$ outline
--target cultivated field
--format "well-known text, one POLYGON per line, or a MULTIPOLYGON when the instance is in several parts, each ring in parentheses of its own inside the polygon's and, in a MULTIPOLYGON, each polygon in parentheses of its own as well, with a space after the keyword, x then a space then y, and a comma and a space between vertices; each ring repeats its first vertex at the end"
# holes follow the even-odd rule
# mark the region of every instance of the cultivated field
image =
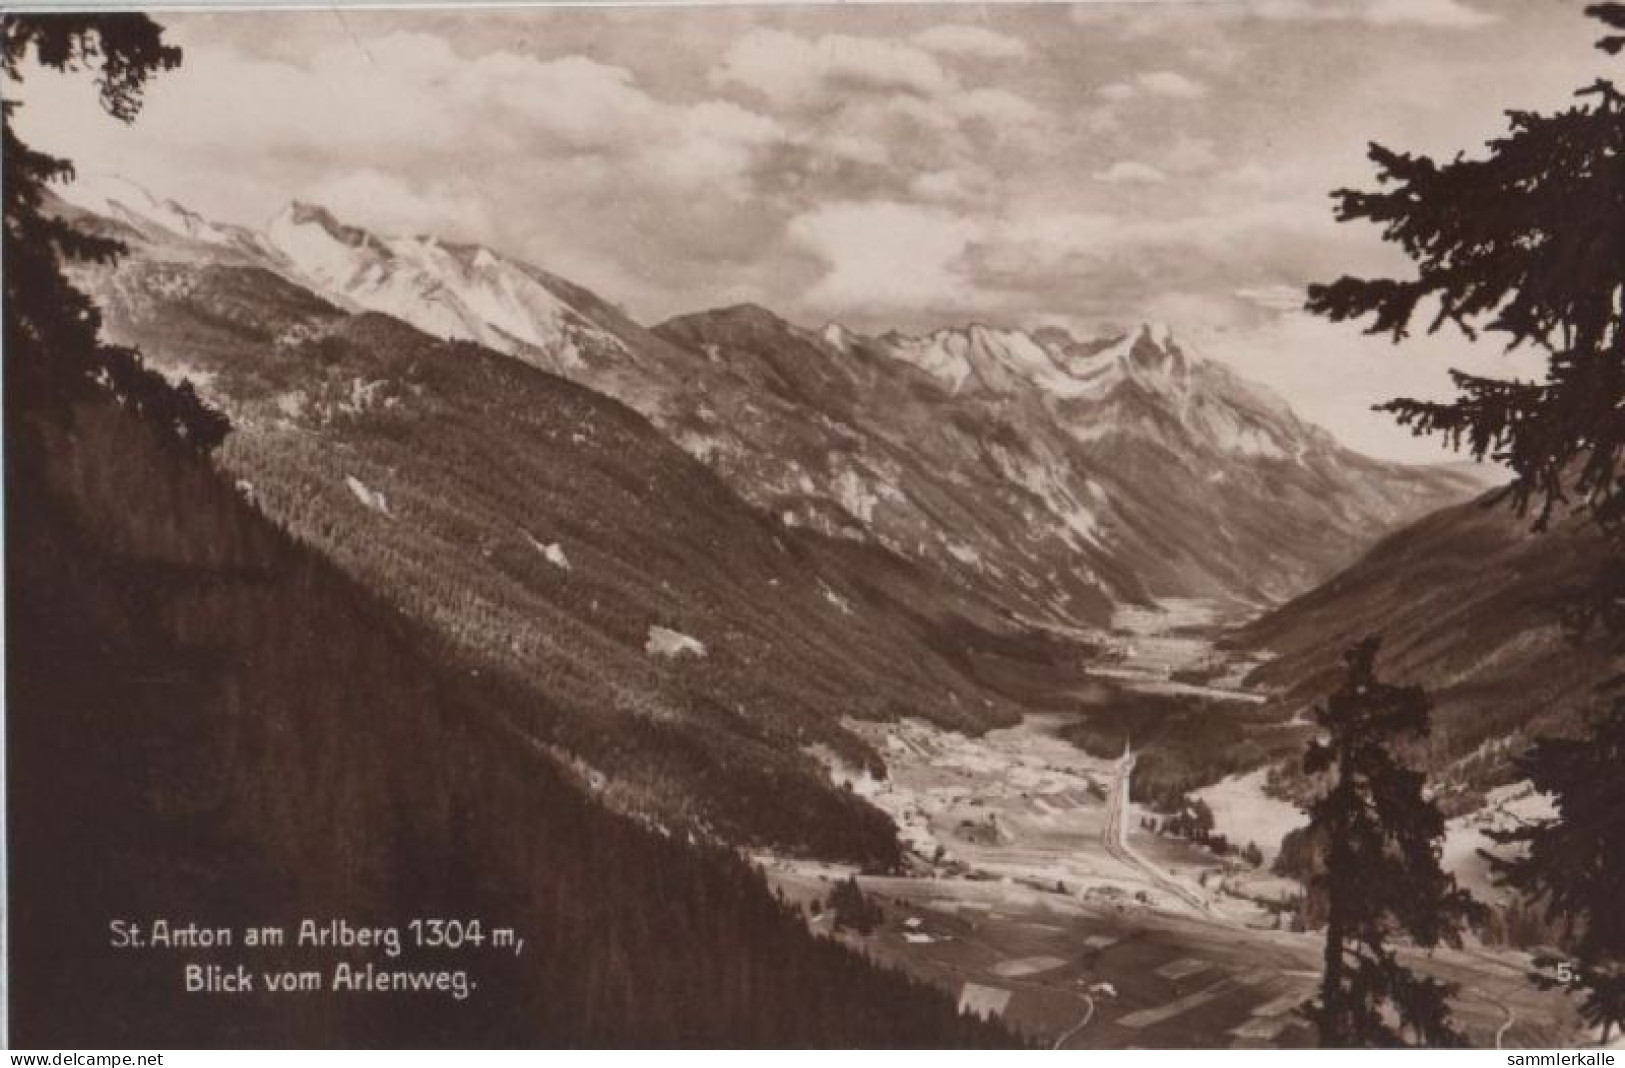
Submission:
MULTIPOLYGON (((908 876, 859 876, 860 885, 884 909, 884 920, 872 935, 838 934, 866 952, 955 991, 964 1010, 997 1015, 1040 1042, 1070 1047, 1303 1046, 1314 1038, 1295 1012, 1318 982, 1321 948, 1317 935, 1293 933, 1259 899, 1278 899, 1291 890, 1282 880, 1142 828, 1143 811, 1126 797, 1133 755, 1107 759, 1088 755, 1059 736, 1066 714, 1043 714, 975 739, 917 721, 858 725, 887 758, 887 779, 832 769, 894 820, 912 853, 908 876)), ((1572 1009, 1561 995, 1531 988, 1525 955, 1474 949, 1417 955, 1419 966, 1462 984, 1456 1012, 1475 1046, 1563 1045, 1576 1031, 1572 1009)), ((1235 841, 1256 840, 1271 853, 1294 813, 1262 796, 1260 775, 1230 780, 1208 792, 1223 830, 1235 841)), ((764 868, 787 898, 804 904, 816 929, 835 932, 828 910, 813 918, 810 907, 852 870, 813 862, 763 857, 764 868)), ((1162 640, 1139 618, 1135 647, 1153 654, 1157 664, 1127 662, 1120 671, 1166 686, 1166 671, 1207 656, 1207 647, 1187 631, 1162 640)))

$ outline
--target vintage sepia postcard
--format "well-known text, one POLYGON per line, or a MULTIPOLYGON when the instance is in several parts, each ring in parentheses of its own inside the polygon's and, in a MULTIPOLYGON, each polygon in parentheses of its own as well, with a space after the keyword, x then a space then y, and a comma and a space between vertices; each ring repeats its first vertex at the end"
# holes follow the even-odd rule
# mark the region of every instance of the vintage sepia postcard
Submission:
POLYGON ((1625 5, 1564 0, 1221 0, 1166 2, 5 9, 3 39, 7 1034, 11 1046, 52 1049, 427 1047, 1559 1048, 1610 1058, 1625 1016, 1625 96, 1625 5))

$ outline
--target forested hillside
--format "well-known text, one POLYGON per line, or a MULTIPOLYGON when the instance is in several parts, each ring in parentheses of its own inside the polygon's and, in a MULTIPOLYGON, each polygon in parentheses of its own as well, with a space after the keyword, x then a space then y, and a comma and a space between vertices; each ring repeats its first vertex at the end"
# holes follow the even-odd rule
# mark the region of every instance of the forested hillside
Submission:
POLYGON ((1515 774, 1508 758, 1525 750, 1533 738, 1573 733, 1601 699, 1600 685, 1614 673, 1606 651, 1593 643, 1576 643, 1564 631, 1563 598, 1587 587, 1607 549, 1596 527, 1578 516, 1565 519, 1544 535, 1529 531, 1529 521, 1508 509, 1475 502, 1442 510, 1380 542, 1358 562, 1323 585, 1242 628, 1235 641, 1272 657, 1254 672, 1251 681, 1276 691, 1270 707, 1281 720, 1295 717, 1326 692, 1339 671, 1337 652, 1368 634, 1382 634, 1385 668, 1393 678, 1425 687, 1435 700, 1434 728, 1423 757, 1451 811, 1475 808, 1486 789, 1506 783, 1515 774))
POLYGON ((880 813, 832 785, 805 750, 817 743, 880 772, 879 758, 841 720, 917 716, 970 731, 1015 720, 1015 704, 977 680, 988 675, 975 650, 1002 650, 1028 678, 1077 653, 1020 632, 992 610, 952 591, 911 561, 871 545, 783 527, 739 498, 716 474, 668 441, 642 416, 608 397, 472 343, 443 341, 384 314, 351 314, 262 268, 135 262, 95 281, 111 334, 138 344, 158 366, 195 377, 238 426, 220 453, 225 467, 259 509, 418 621, 447 636, 483 670, 507 673, 533 693, 514 721, 526 734, 578 756, 612 805, 684 831, 885 865, 895 860, 895 835, 880 813))
POLYGON ((260 517, 211 467, 110 402, 78 405, 68 426, 42 416, 12 436, 8 542, 10 903, 12 1040, 21 1046, 557 1044, 871 1045, 1008 1042, 1007 1034, 956 1016, 948 1000, 811 936, 732 855, 661 836, 606 812, 562 778, 550 760, 504 726, 526 695, 457 667, 454 656, 260 517), (119 917, 242 924, 344 915, 356 922, 403 922, 415 915, 476 916, 518 928, 529 947, 520 958, 482 961, 481 990, 464 1002, 421 995, 310 999, 182 994, 178 960, 109 950, 107 922, 119 917))

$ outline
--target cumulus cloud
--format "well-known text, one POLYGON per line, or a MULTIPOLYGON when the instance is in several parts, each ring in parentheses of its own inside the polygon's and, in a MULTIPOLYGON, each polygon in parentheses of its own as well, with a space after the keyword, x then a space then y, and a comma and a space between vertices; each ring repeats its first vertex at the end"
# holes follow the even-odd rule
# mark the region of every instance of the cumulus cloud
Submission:
POLYGON ((912 40, 922 47, 941 54, 988 60, 1000 60, 1020 58, 1028 54, 1028 46, 1018 38, 979 27, 957 24, 948 24, 929 28, 914 35, 912 40))
POLYGON ((815 116, 817 125, 808 132, 808 143, 883 136, 895 140, 912 139, 915 130, 895 128, 897 119, 940 135, 954 133, 964 123, 978 122, 1018 135, 1042 116, 1039 108, 1021 95, 997 85, 966 85, 943 59, 1007 58, 1022 54, 1025 46, 1015 39, 973 27, 951 25, 931 28, 904 40, 837 34, 807 37, 783 31, 756 29, 734 41, 710 75, 710 83, 717 88, 743 89, 766 98, 774 107, 815 116))
POLYGON ((452 188, 440 183, 420 187, 403 178, 368 167, 327 176, 298 192, 299 198, 321 204, 343 218, 364 219, 373 227, 396 233, 440 233, 461 228, 482 236, 493 232, 489 204, 475 187, 452 188))
POLYGON ((1281 284, 1274 284, 1254 287, 1245 287, 1235 291, 1235 295, 1243 300, 1270 311, 1283 312, 1300 310, 1305 303, 1306 295, 1304 287, 1281 284))
POLYGON ((1053 117, 1023 94, 996 82, 985 71, 973 78, 965 71, 985 66, 976 61, 1013 58, 1021 42, 991 31, 954 25, 928 28, 905 37, 864 37, 848 34, 805 35, 757 27, 733 39, 707 74, 707 86, 752 103, 763 101, 787 129, 767 184, 807 199, 817 190, 836 201, 915 199, 943 203, 988 193, 985 180, 965 180, 995 153, 1004 167, 1017 167, 1049 148, 1053 117))
MULTIPOLYGON (((950 24, 895 38, 846 34, 803 35, 777 29, 755 28, 733 39, 706 76, 709 87, 752 102, 763 101, 787 128, 782 151, 777 153, 777 185, 808 195, 815 184, 835 199, 882 199, 911 195, 921 174, 973 170, 994 150, 1011 166, 1043 148, 1049 115, 1024 95, 982 76, 971 80, 955 64, 1016 57, 1021 42, 1000 33, 950 24)), ((943 179, 922 181, 919 192, 928 199, 950 199, 943 179)))
POLYGON ((1213 14, 1218 17, 1247 17, 1278 21, 1357 21, 1379 26, 1415 26, 1462 29, 1481 27, 1498 21, 1497 16, 1474 7, 1462 0, 1251 0, 1240 4, 1213 4, 1213 14))
POLYGON ((1095 107, 1086 107, 1071 116, 1081 129, 1091 134, 1102 135, 1113 133, 1122 129, 1122 121, 1116 110, 1110 105, 1095 107))
POLYGON ((1144 73, 1136 77, 1136 84, 1144 91, 1154 95, 1182 99, 1193 99, 1206 95, 1206 89, 1202 84, 1178 72, 1164 70, 1144 73))
POLYGON ((1021 205, 1008 210, 994 228, 994 236, 985 240, 981 249, 981 264, 988 275, 1012 279, 1052 277, 1069 273, 1069 268, 1080 259, 1099 261, 1112 255, 1123 232, 1125 220, 1111 213, 1049 208, 1037 205, 1021 205))
POLYGON ((741 183, 764 149, 788 140, 788 135, 782 124, 727 101, 706 101, 678 111, 670 120, 676 124, 676 136, 651 140, 647 155, 651 167, 671 180, 690 188, 742 189, 741 183))
POLYGON ((1218 165, 1220 161, 1215 142, 1212 138, 1193 137, 1187 134, 1180 134, 1161 156, 1159 161, 1164 170, 1186 174, 1206 171, 1218 165))
POLYGON ((1375 233, 1334 223, 1326 191, 1369 180, 1366 139, 1437 153, 1479 143, 1502 124, 1502 107, 1563 103, 1591 46, 1582 26, 1565 35, 1515 5, 1478 0, 1239 0, 1233 3, 989 7, 985 26, 945 22, 941 8, 839 6, 744 18, 723 8, 631 9, 609 15, 529 9, 452 18, 413 12, 350 15, 353 38, 336 33, 331 15, 168 17, 188 50, 184 67, 153 81, 142 118, 131 128, 106 120, 81 82, 29 77, 21 120, 26 138, 99 170, 118 171, 211 216, 258 225, 291 196, 317 200, 362 226, 487 242, 595 289, 645 321, 730 300, 758 300, 804 321, 834 316, 863 329, 926 328, 975 316, 996 322, 1173 320, 1271 344, 1310 343, 1308 329, 1269 333, 1275 321, 1296 316, 1307 281, 1402 269, 1375 233), (1472 48, 1439 48, 1441 34, 1472 32, 1472 48))
POLYGON ((977 88, 953 94, 947 101, 948 108, 957 117, 969 120, 980 120, 999 125, 1011 130, 1018 130, 1040 118, 1041 110, 1025 98, 1003 89, 993 88, 977 88))
POLYGON ((1377 25, 1398 25, 1409 24, 1441 28, 1455 28, 1468 29, 1482 27, 1498 21, 1497 17, 1456 0, 1376 0, 1362 13, 1367 20, 1377 25))
POLYGON ((1098 181, 1115 184, 1155 184, 1167 181, 1167 175, 1153 166, 1136 161, 1118 161, 1106 169, 1096 172, 1091 176, 1098 181))
POLYGON ((1176 71, 1159 70, 1140 73, 1131 79, 1111 82, 1100 87, 1096 92, 1103 98, 1115 104, 1141 97, 1149 96, 1185 100, 1194 100, 1206 95, 1208 89, 1201 83, 1176 71))
POLYGON ((917 174, 910 180, 909 191, 916 198, 927 201, 951 201, 962 200, 972 195, 972 188, 964 173, 958 170, 938 170, 917 174))
POLYGON ((857 92, 889 93, 902 92, 931 97, 949 86, 949 76, 935 56, 924 48, 882 38, 839 34, 810 38, 779 30, 759 29, 743 34, 727 51, 711 80, 719 86, 738 85, 755 90, 778 106, 815 106, 833 95, 857 92))
POLYGON ((1027 299, 1034 312, 1067 312, 1081 320, 1118 324, 1144 318, 1251 329, 1302 304, 1303 279, 1326 277, 1341 256, 1329 213, 1283 205, 1213 204, 1159 195, 1154 202, 1173 213, 1157 216, 1118 200, 1112 210, 1078 210, 1033 200, 1011 205, 979 234, 965 255, 961 269, 980 291, 999 290, 1014 299, 1027 299))
MULTIPOLYGON (((1236 0, 1184 5, 1179 17, 1191 23, 1231 23, 1252 21, 1322 23, 1335 22, 1358 23, 1379 27, 1420 27, 1438 29, 1477 29, 1500 21, 1500 17, 1462 0, 1236 0)), ((1101 17, 1116 17, 1129 36, 1150 37, 1166 33, 1168 21, 1166 12, 1155 10, 1155 5, 1106 6, 1080 5, 1074 8, 1074 19, 1088 24, 1101 17)))
POLYGON ((760 241, 782 223, 759 207, 737 208, 791 141, 779 120, 738 101, 698 93, 679 100, 652 92, 629 67, 577 54, 539 56, 502 45, 457 49, 442 35, 396 31, 369 34, 359 22, 356 40, 336 43, 329 34, 295 56, 270 58, 239 45, 187 46, 184 67, 151 83, 139 122, 129 127, 106 120, 80 79, 43 75, 27 83, 30 137, 76 159, 100 162, 212 216, 257 226, 292 196, 322 201, 353 222, 384 231, 436 232, 449 239, 488 242, 605 289, 610 298, 655 307, 697 263, 716 273, 759 258, 760 241))
POLYGON ((154 81, 139 126, 125 135, 90 121, 92 107, 78 88, 43 78, 29 96, 46 100, 54 90, 65 96, 46 105, 75 114, 98 142, 163 143, 172 150, 201 154, 250 153, 263 158, 289 154, 364 159, 379 168, 434 155, 437 149, 456 155, 501 158, 504 154, 625 155, 700 138, 721 149, 763 145, 775 136, 776 122, 733 103, 714 101, 680 104, 659 100, 642 87, 629 69, 574 55, 545 60, 506 50, 461 57, 440 37, 398 31, 365 41, 366 62, 358 62, 355 47, 332 45, 298 63, 259 59, 222 48, 190 53, 182 73, 154 81))
POLYGON ((787 231, 791 240, 818 258, 825 270, 807 297, 809 305, 834 311, 877 311, 974 305, 977 299, 963 271, 963 256, 982 231, 978 223, 962 214, 932 207, 896 202, 836 203, 820 206, 793 219, 787 231))

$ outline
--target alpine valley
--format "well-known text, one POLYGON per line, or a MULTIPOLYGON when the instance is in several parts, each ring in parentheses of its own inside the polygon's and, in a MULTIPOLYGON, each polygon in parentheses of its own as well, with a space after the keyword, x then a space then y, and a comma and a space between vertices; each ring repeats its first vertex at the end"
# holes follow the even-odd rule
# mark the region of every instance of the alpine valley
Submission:
MULTIPOLYGON (((1535 677, 1564 652, 1530 604, 1483 599, 1438 526, 1478 530, 1486 551, 1517 560, 1521 532, 1473 503, 1494 481, 1483 468, 1386 463, 1360 455, 1158 323, 1092 337, 973 323, 912 335, 797 325, 755 304, 713 308, 645 326, 599 294, 491 248, 365 231, 315 204, 292 203, 259 230, 223 224, 116 177, 88 175, 60 187, 52 212, 127 245, 118 262, 75 269, 102 311, 104 335, 227 414, 233 429, 213 460, 235 489, 230 508, 260 513, 358 587, 379 610, 443 646, 461 688, 484 695, 499 737, 560 780, 676 848, 744 854, 806 923, 959 998, 959 1008, 1049 1045, 1292 1044, 1319 947, 1284 920, 1303 904, 1299 885, 1268 870, 1298 814, 1290 768, 1307 736, 1303 710, 1326 693, 1339 647, 1392 621, 1396 674, 1446 688, 1448 733, 1428 760, 1450 771, 1456 845, 1527 808, 1499 739, 1550 724, 1537 711, 1498 705, 1480 730, 1484 694, 1501 676, 1535 677), (1444 572, 1438 595, 1460 610, 1447 636, 1432 628, 1433 608, 1404 613, 1395 591, 1444 572), (1201 798, 1218 831, 1204 843, 1163 831, 1201 798), (1493 615, 1494 646, 1476 644, 1493 615)), ((1459 1010, 1473 1040, 1552 1044, 1572 1032, 1559 997, 1528 988, 1518 958, 1449 951, 1423 966, 1476 992, 1459 1010)), ((431 768, 441 736, 408 718, 389 727, 415 767, 431 768)), ((509 797, 530 789, 517 771, 499 783, 509 797)), ((456 790, 479 795, 478 774, 463 768, 456 790)))
POLYGON ((1379 463, 1347 450, 1266 391, 1185 350, 1169 328, 1149 325, 1098 340, 972 325, 915 337, 804 330, 755 305, 703 311, 645 329, 584 288, 485 248, 367 233, 310 204, 291 204, 259 232, 216 223, 119 178, 91 175, 63 188, 63 210, 126 242, 131 251, 116 270, 88 274, 112 340, 135 346, 169 378, 187 380, 234 421, 223 459, 246 497, 410 613, 536 689, 537 713, 524 735, 554 747, 617 806, 718 831, 726 838, 865 857, 887 856, 887 833, 824 782, 809 752, 820 746, 879 772, 884 763, 843 721, 914 717, 972 732, 1016 721, 1025 702, 1065 687, 1123 611, 1171 598, 1204 599, 1241 614, 1302 593, 1398 526, 1483 488, 1472 470, 1379 463), (850 841, 821 841, 819 828, 860 824, 850 841))

